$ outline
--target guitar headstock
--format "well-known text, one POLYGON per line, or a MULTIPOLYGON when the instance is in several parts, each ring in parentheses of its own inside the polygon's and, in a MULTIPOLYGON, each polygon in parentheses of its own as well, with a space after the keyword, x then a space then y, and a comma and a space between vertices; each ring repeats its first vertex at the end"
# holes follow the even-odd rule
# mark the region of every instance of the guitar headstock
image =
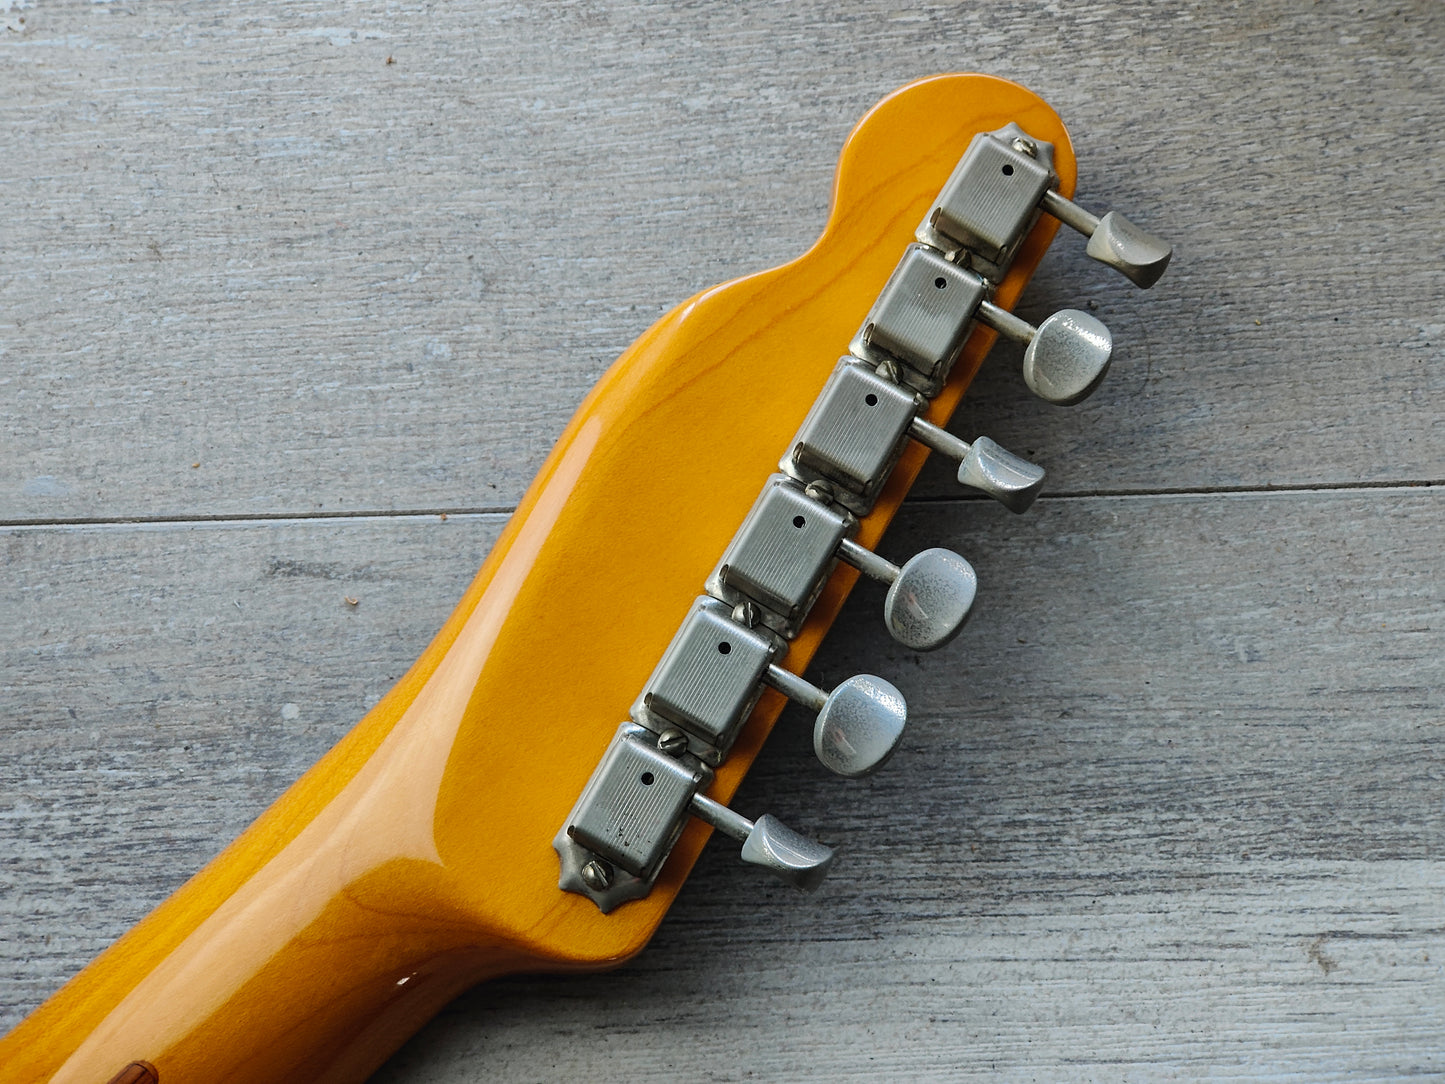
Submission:
POLYGON ((1099 220, 1070 202, 1076 165, 1065 128, 1050 108, 1022 87, 985 76, 939 76, 904 87, 873 108, 850 136, 840 159, 831 214, 819 242, 793 263, 708 290, 668 314, 619 359, 580 408, 440 643, 446 655, 425 680, 467 696, 438 795, 436 848, 444 865, 506 878, 513 897, 496 933, 557 964, 623 958, 645 944, 714 826, 742 842, 744 858, 806 888, 819 882, 832 852, 764 815, 754 821, 726 807, 788 698, 815 710, 814 748, 826 767, 846 777, 867 774, 889 758, 907 719, 902 696, 885 678, 862 674, 826 691, 800 677, 860 572, 889 584, 884 619, 896 640, 917 651, 942 646, 958 631, 973 601, 974 572, 962 556, 938 548, 893 561, 875 551, 930 448, 958 462, 958 481, 1022 512, 1041 488, 1043 471, 981 436, 968 443, 942 429, 998 333, 1026 342, 1023 379, 1050 402, 1077 403, 1102 380, 1113 347, 1107 328, 1086 314, 1066 309, 1033 328, 1010 312, 1062 220, 1090 235, 1090 253, 1145 286, 1162 274, 1169 247, 1112 212, 1099 220), (500 834, 476 826, 517 825, 500 834))

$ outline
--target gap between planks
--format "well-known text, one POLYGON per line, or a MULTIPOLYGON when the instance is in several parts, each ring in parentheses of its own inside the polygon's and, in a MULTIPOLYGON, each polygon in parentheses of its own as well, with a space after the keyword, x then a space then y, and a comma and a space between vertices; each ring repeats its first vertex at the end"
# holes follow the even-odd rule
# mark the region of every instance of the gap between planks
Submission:
MULTIPOLYGON (((499 505, 452 508, 234 514, 158 515, 62 518, 47 520, 0 520, 0 529, 17 531, 124 526, 170 527, 201 524, 234 525, 254 523, 294 524, 322 520, 364 522, 393 519, 473 519, 512 515, 516 506, 499 505)), ((1179 487, 1167 487, 1143 490, 1101 488, 1039 495, 1038 502, 1095 499, 1142 499, 1183 496, 1249 496, 1275 494, 1318 494, 1364 490, 1401 493, 1445 487, 1445 479, 1418 480, 1179 487)), ((988 500, 984 494, 960 494, 956 495, 910 498, 907 503, 934 507, 988 500)))

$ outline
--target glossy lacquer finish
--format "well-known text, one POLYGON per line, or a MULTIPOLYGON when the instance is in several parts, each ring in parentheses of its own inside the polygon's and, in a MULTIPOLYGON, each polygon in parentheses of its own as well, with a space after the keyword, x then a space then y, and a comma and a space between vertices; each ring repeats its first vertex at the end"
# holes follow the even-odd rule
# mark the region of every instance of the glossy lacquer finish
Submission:
MULTIPOLYGON (((1075 163, 1065 131, 1051 108, 1019 86, 982 76, 944 76, 919 81, 887 97, 864 118, 844 148, 826 232, 808 253, 786 266, 705 291, 661 319, 611 368, 574 417, 459 607, 412 670, 352 731, 231 846, 0 1043, 0 1082, 58 1081, 102 1084, 135 1060, 154 1064, 162 1084, 360 1080, 454 995, 479 980, 510 971, 597 968, 622 962, 647 944, 710 831, 691 822, 650 896, 605 916, 587 899, 559 891, 552 839, 621 720, 892 270, 925 210, 975 133, 1014 121, 1054 145, 1064 194, 1072 193, 1075 163)), ((719 773, 710 794, 729 800, 770 729, 783 698, 768 692, 719 773)), ((795 672, 804 669, 857 574, 840 566, 785 661, 795 672)), ((920 466, 925 451, 912 445, 858 537, 874 546, 920 466)), ((1011 308, 1057 225, 1045 216, 1031 235, 996 300, 1011 308)), ((945 422, 992 340, 981 329, 928 417, 945 422)))

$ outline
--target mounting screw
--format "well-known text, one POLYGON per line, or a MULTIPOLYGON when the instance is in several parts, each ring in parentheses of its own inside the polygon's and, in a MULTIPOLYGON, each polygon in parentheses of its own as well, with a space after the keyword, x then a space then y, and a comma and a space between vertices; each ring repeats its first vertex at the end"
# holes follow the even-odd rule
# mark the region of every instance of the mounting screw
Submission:
POLYGON ((816 480, 809 483, 805 488, 805 494, 811 499, 826 504, 831 504, 835 496, 835 489, 830 483, 820 480, 816 480))
POLYGON ((750 601, 744 601, 737 604, 732 611, 732 619, 738 623, 748 628, 752 628, 757 625, 759 618, 757 605, 750 601))
POLYGON ((585 884, 595 891, 604 891, 613 884, 613 871, 610 865, 603 861, 594 859, 588 862, 582 867, 581 876, 585 884))
POLYGON ((687 750, 687 738, 681 730, 676 728, 668 728, 659 734, 657 741, 658 750, 669 756, 677 757, 687 750))
POLYGON ((1037 144, 1030 140, 1020 137, 1016 137, 1011 144, 1012 149, 1031 158, 1037 158, 1038 150, 1037 144))
POLYGON ((901 382, 900 372, 897 363, 890 359, 885 359, 876 366, 875 372, 882 378, 896 384, 901 382))

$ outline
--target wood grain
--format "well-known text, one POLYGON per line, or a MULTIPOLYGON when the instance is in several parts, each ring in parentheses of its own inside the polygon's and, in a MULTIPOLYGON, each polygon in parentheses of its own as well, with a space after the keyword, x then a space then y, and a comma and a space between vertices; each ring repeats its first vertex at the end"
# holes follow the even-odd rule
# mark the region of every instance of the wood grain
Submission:
POLYGON ((815 898, 793 895, 712 846, 652 947, 622 973, 582 979, 511 979, 465 997, 392 1061, 380 1080, 761 1079, 1391 1079, 1445 1072, 1441 569, 1442 117, 1445 14, 1438 5, 986 5, 461 5, 295 3, 276 8, 12 0, 0 14, 1 129, 0 522, 6 522, 0 632, 0 1027, 11 1025, 244 827, 404 670, 450 609, 565 420, 604 367, 661 312, 702 286, 792 258, 822 227, 836 150, 858 115, 888 90, 927 71, 981 69, 1025 82, 1055 105, 1075 134, 1083 203, 1117 208, 1177 242, 1176 262, 1155 290, 1140 294, 1060 238, 1019 311, 1030 318, 1073 304, 1104 318, 1120 343, 1114 373, 1090 403, 1062 412, 1027 397, 1008 349, 997 349, 954 427, 988 434, 1050 468, 1049 494, 1024 518, 956 498, 945 471, 931 466, 884 552, 952 544, 976 561, 983 585, 978 614, 955 646, 928 657, 898 653, 861 589, 814 670, 820 680, 872 670, 904 688, 915 721, 886 773, 858 785, 823 778, 798 718, 779 729, 739 797, 843 848, 837 875, 815 898))

